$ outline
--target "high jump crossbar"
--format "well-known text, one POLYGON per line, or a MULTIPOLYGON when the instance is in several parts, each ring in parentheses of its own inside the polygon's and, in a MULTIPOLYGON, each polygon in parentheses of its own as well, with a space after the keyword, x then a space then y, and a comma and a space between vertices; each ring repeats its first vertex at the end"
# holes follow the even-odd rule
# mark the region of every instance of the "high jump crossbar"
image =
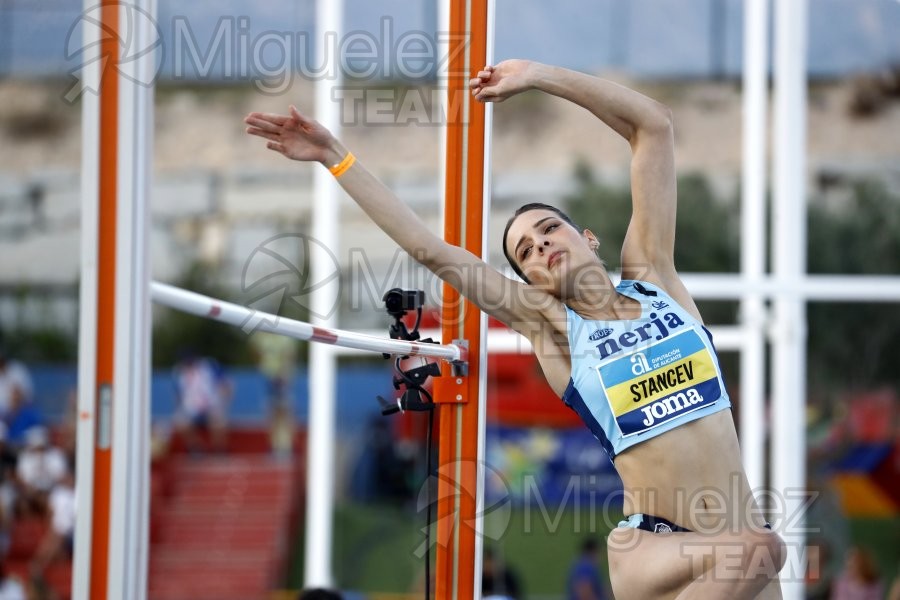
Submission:
POLYGON ((337 329, 319 327, 300 321, 251 309, 240 305, 217 299, 162 283, 151 282, 151 298, 155 302, 183 312, 214 320, 252 331, 258 330, 284 335, 292 338, 371 352, 401 355, 413 355, 443 359, 452 362, 466 360, 466 350, 459 345, 451 344, 445 345, 389 339, 337 329))

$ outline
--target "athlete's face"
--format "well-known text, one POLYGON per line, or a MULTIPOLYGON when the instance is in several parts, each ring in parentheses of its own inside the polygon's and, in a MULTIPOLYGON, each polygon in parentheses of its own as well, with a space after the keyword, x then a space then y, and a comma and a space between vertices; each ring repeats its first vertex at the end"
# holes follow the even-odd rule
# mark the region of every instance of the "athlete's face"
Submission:
POLYGON ((508 253, 516 262, 529 281, 533 284, 553 292, 561 293, 567 282, 572 283, 575 274, 583 267, 602 265, 592 249, 592 244, 596 244, 596 238, 588 231, 580 232, 552 211, 540 209, 523 212, 515 219, 510 227, 506 242, 508 253))

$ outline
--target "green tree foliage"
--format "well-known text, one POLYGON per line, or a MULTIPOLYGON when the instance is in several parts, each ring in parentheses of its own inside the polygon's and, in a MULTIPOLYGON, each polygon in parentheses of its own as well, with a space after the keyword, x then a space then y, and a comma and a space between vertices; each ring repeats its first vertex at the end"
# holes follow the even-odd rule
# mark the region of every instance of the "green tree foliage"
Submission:
MULTIPOLYGON (((810 303, 808 310, 808 365, 812 390, 825 395, 839 388, 873 387, 878 384, 900 387, 900 372, 897 368, 897 358, 900 354, 900 312, 896 303, 810 303)), ((818 203, 812 203, 809 214, 808 247, 808 268, 811 273, 826 274, 900 275, 900 197, 892 195, 881 182, 864 180, 854 183, 851 204, 838 210, 829 209, 818 203)))
POLYGON ((49 287, 22 285, 13 292, 15 300, 13 326, 7 329, 0 327, 0 348, 11 358, 27 362, 61 363, 74 362, 77 358, 78 341, 75 329, 67 323, 63 324, 60 316, 55 313, 54 301, 76 298, 78 291, 76 285, 57 287, 53 286, 49 287), (27 325, 23 323, 41 323, 36 325, 27 325), (35 310, 38 318, 34 318, 35 310), (32 317, 26 318, 29 313, 32 317))
POLYGON ((46 363, 74 363, 77 358, 77 340, 75 335, 60 327, 50 325, 37 328, 18 328, 6 331, 0 331, 0 347, 9 358, 31 363, 39 362, 46 363))
MULTIPOLYGON (((716 198, 706 179, 700 174, 689 174, 678 177, 678 216, 676 228, 675 264, 682 270, 696 272, 731 272, 739 269, 739 254, 737 208, 735 202, 724 202, 716 198)), ((566 199, 569 214, 579 226, 591 229, 601 240, 601 253, 611 269, 619 269, 621 265, 617 253, 621 248, 631 216, 631 190, 626 187, 613 187, 597 182, 588 166, 583 163, 576 167, 575 175, 577 191, 566 199)))
POLYGON ((900 275, 900 197, 891 195, 882 181, 862 180, 854 183, 852 187, 852 200, 849 206, 838 209, 830 209, 817 202, 812 203, 809 212, 809 257, 808 268, 810 273, 869 274, 900 275))
MULTIPOLYGON (((736 272, 739 268, 738 210, 735 201, 725 202, 716 198, 706 179, 700 174, 687 174, 678 178, 678 215, 676 226, 675 264, 679 270, 687 272, 736 272)), ((568 212, 575 223, 581 227, 590 229, 601 239, 600 253, 611 270, 618 270, 622 266, 619 254, 631 216, 632 206, 630 188, 610 186, 597 182, 588 166, 583 163, 576 166, 575 175, 577 186, 575 193, 566 199, 568 212)), ((711 323, 732 323, 736 314, 736 302, 705 302, 698 305, 706 320, 711 323)))

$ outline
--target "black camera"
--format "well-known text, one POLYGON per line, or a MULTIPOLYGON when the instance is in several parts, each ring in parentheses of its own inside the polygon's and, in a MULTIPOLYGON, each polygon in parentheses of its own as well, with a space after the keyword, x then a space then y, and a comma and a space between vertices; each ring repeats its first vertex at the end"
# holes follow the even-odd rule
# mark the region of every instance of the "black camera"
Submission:
POLYGON ((394 288, 385 293, 383 298, 388 314, 397 318, 404 316, 408 311, 421 309, 425 301, 425 295, 423 290, 404 290, 400 288, 394 288))

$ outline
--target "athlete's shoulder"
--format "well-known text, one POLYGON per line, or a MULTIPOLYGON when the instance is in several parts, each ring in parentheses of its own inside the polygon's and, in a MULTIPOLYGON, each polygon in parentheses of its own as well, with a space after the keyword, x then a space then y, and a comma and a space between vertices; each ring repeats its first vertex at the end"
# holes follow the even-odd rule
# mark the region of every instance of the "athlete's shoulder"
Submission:
POLYGON ((659 296, 660 292, 667 295, 663 287, 659 284, 652 281, 637 279, 622 279, 616 287, 617 291, 629 293, 638 294, 649 297, 659 296))
POLYGON ((636 283, 638 286, 636 290, 643 289, 647 292, 645 296, 638 291, 637 297, 642 298, 649 298, 653 299, 652 295, 655 291, 657 296, 662 295, 672 301, 698 322, 702 323, 703 319, 690 293, 674 268, 667 270, 645 270, 637 273, 632 270, 623 270, 623 281, 627 273, 635 276, 628 280, 632 285, 636 283))

